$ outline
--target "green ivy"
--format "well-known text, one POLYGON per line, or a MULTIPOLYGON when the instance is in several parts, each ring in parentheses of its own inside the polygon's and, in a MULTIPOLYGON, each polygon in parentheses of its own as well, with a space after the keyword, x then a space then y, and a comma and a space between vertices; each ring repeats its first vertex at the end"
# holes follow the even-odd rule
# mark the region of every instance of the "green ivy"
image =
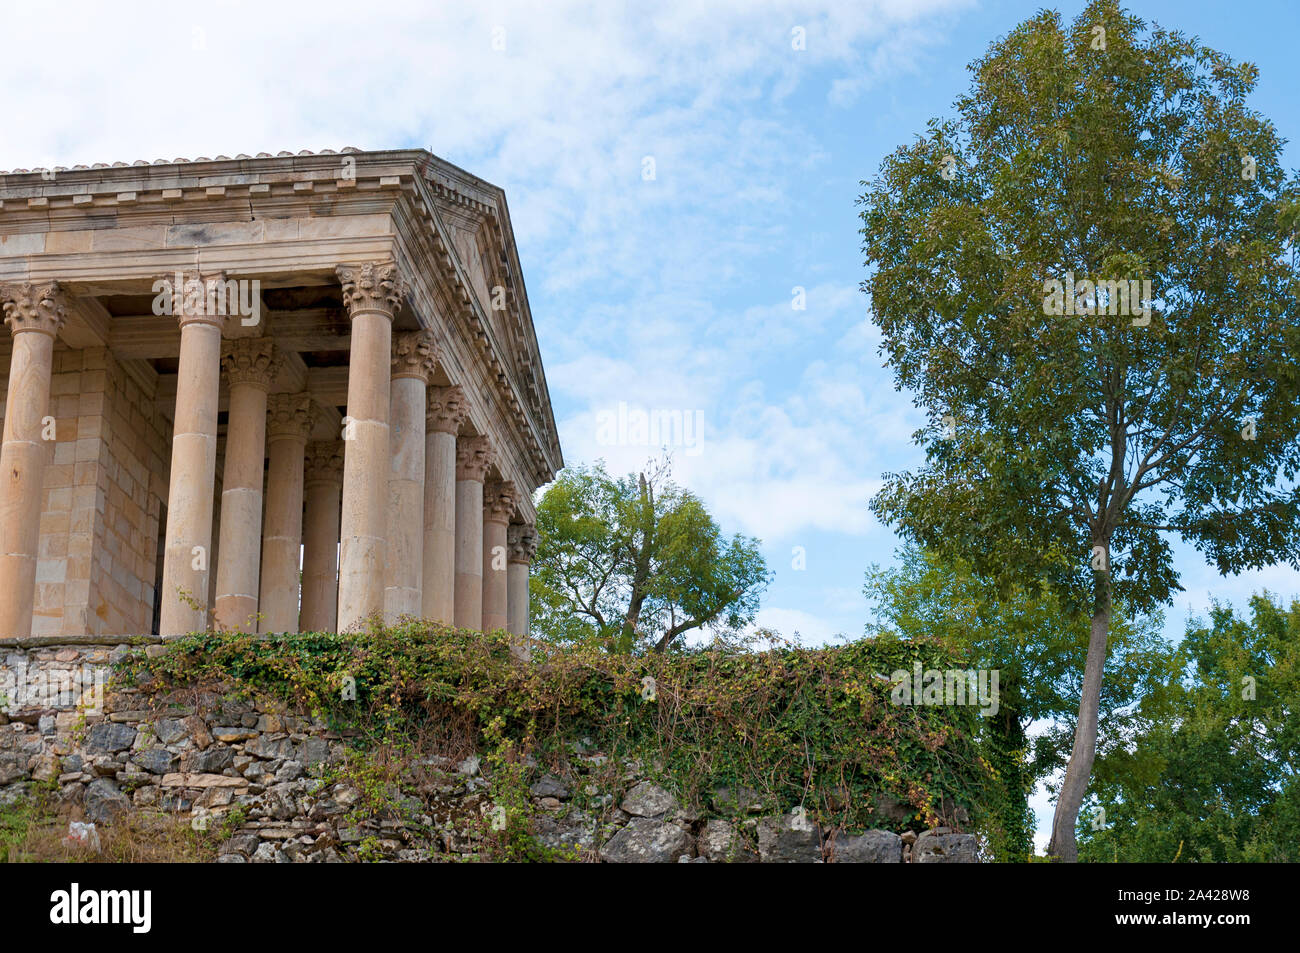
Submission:
MULTIPOLYGON (((357 747, 403 745, 414 755, 469 742, 488 754, 497 802, 507 806, 507 838, 528 802, 514 765, 526 754, 557 768, 579 751, 598 751, 609 758, 605 771, 614 782, 623 759, 635 759, 660 783, 673 789, 686 807, 717 811, 712 795, 717 788, 748 789, 769 809, 788 811, 799 806, 823 825, 857 829, 900 826, 880 816, 881 805, 893 801, 911 814, 905 825, 918 829, 937 823, 958 806, 969 812, 969 825, 998 842, 1008 814, 996 753, 976 743, 978 714, 973 707, 893 705, 888 674, 919 661, 926 670, 963 667, 953 650, 930 640, 865 640, 823 649, 776 647, 760 652, 724 645, 641 656, 613 655, 593 647, 535 646, 529 663, 512 659, 508 633, 480 633, 412 620, 394 627, 375 624, 363 632, 282 634, 200 633, 175 639, 153 658, 137 652, 119 663, 119 676, 158 691, 205 685, 268 695, 321 719, 357 747)), ((512 850, 533 851, 521 841, 512 850)))

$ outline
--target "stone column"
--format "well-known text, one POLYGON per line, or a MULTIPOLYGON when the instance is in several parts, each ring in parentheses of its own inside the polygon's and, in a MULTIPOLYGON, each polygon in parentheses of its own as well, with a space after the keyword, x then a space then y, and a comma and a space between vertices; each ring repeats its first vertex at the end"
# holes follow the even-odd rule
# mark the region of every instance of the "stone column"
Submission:
POLYGON ((422 604, 421 614, 426 618, 449 625, 454 623, 455 561, 456 555, 456 488, 457 432, 467 413, 464 393, 458 386, 429 388, 426 416, 422 604))
POLYGON ((256 630, 262 523, 263 484, 266 444, 267 393, 283 360, 269 338, 243 338, 226 342, 222 362, 229 384, 229 405, 222 486, 219 536, 213 557, 216 562, 216 587, 215 618, 219 628, 256 630))
POLYGON ((456 490, 456 519, 454 621, 457 627, 479 630, 483 627, 482 609, 483 577, 483 479, 492 461, 491 448, 485 436, 459 438, 457 444, 456 490))
POLYGON ((359 628, 369 616, 383 611, 386 538, 386 501, 390 466, 389 451, 389 404, 392 319, 407 289, 393 262, 382 262, 340 267, 336 270, 343 287, 343 300, 351 321, 347 416, 344 421, 345 464, 342 494, 338 626, 341 631, 359 628))
MULTIPOLYGON (((171 307, 181 327, 177 397, 174 418, 160 615, 160 634, 168 638, 207 629, 206 596, 209 589, 222 333, 227 320, 226 315, 206 312, 203 302, 197 302, 197 312, 187 311, 185 289, 174 290, 171 307)), ((204 280, 208 284, 225 279, 217 277, 204 280)))
POLYGON ((306 393, 273 395, 270 399, 267 438, 269 462, 267 480, 267 510, 264 529, 261 585, 259 607, 262 618, 259 628, 261 632, 297 632, 299 619, 299 574, 302 527, 305 447, 314 421, 314 414, 310 398, 306 393))
MULTIPOLYGON (((527 636, 529 631, 529 568, 538 547, 534 526, 529 524, 513 524, 508 527, 507 546, 509 551, 507 577, 507 628, 513 635, 521 637, 527 636)), ((519 655, 526 658, 528 654, 527 645, 522 643, 519 655)))
POLYGON ((336 628, 338 595, 338 553, 344 448, 341 441, 320 441, 307 444, 305 475, 306 511, 303 532, 303 576, 300 627, 305 632, 333 632, 336 628))
POLYGON ((55 437, 48 417, 54 341, 67 316, 68 297, 57 283, 11 285, 3 290, 3 312, 13 338, 0 460, 0 640, 30 637, 33 619, 43 475, 48 453, 47 442, 55 437))
POLYGON ((485 632, 506 628, 508 620, 507 589, 507 569, 508 563, 507 528, 514 515, 517 499, 514 482, 500 481, 487 484, 484 489, 482 587, 483 605, 482 627, 485 632))
POLYGON ((390 402, 391 467, 388 484, 387 535, 384 604, 385 621, 391 624, 403 616, 420 617, 422 608, 425 465, 425 427, 427 386, 437 361, 437 354, 432 333, 427 330, 396 334, 393 339, 390 402))

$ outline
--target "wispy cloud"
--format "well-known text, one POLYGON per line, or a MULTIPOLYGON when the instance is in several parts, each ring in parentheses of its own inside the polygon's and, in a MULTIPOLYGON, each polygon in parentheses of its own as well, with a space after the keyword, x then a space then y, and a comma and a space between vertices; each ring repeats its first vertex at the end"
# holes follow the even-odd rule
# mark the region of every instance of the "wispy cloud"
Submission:
MULTIPOLYGON (((904 446, 919 417, 880 371, 854 249, 851 189, 876 159, 845 155, 826 135, 883 85, 923 70, 965 0, 822 0, 813 3, 675 0, 652 6, 578 2, 453 4, 320 2, 301 6, 236 1, 206 4, 146 2, 125 10, 93 1, 58 7, 58 56, 48 53, 53 11, 33 3, 6 9, 7 54, 0 59, 0 103, 13 134, 0 141, 0 169, 344 147, 424 147, 506 188, 567 460, 606 458, 614 471, 632 470, 657 451, 653 446, 603 446, 597 438, 597 416, 619 405, 700 412, 702 442, 698 453, 675 452, 677 478, 702 495, 727 529, 757 535, 779 555, 802 544, 820 567, 836 566, 842 576, 818 583, 852 589, 860 536, 889 539, 866 510, 892 444, 904 446)), ((861 621, 817 591, 783 612, 806 632, 860 631, 861 621)))

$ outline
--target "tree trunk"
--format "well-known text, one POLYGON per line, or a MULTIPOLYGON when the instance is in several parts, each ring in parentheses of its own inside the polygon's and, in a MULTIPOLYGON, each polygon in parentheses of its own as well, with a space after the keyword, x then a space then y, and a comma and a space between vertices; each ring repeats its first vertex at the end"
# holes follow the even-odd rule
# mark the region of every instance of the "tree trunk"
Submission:
POLYGON ((641 547, 634 555, 634 568, 629 606, 622 623, 618 645, 619 653, 626 654, 632 653, 636 640, 636 627, 642 607, 647 596, 646 587, 653 555, 656 524, 654 509, 653 489, 649 485, 643 472, 639 476, 640 498, 638 512, 639 528, 641 532, 641 547))
POLYGON ((1048 854, 1063 862, 1077 863, 1076 822, 1089 782, 1096 751, 1099 704, 1111 614, 1110 580, 1107 570, 1099 574, 1097 598, 1093 615, 1073 749, 1058 796, 1048 854))

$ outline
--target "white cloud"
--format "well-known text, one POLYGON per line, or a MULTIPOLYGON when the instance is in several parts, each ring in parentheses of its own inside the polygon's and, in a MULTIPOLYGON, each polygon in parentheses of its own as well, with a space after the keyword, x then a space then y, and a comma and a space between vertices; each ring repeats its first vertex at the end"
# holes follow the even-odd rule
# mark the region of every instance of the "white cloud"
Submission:
POLYGON ((817 0, 813 3, 675 0, 649 7, 567 1, 442 4, 377 0, 363 7, 334 0, 306 4, 145 2, 124 10, 89 0, 51 8, 24 3, 6 10, 7 55, 0 57, 0 107, 13 134, 0 142, 0 169, 311 149, 424 147, 506 188, 566 457, 572 463, 605 456, 616 473, 642 465, 653 447, 601 447, 594 428, 598 413, 619 404, 701 411, 705 426, 701 453, 676 455, 678 479, 702 495, 726 528, 788 543, 813 533, 862 534, 878 531, 865 506, 882 472, 881 448, 914 430, 914 412, 880 374, 857 272, 838 272, 809 240, 808 187, 827 188, 832 155, 808 106, 860 98, 890 73, 915 68, 937 39, 936 24, 966 0, 817 0), (808 310, 793 311, 788 295, 794 285, 806 286, 808 310), (805 30, 806 50, 791 49, 793 28, 805 30), (644 157, 655 158, 654 181, 642 179, 644 157), (58 30, 58 56, 47 49, 52 28, 58 30))
POLYGON ((858 632, 846 632, 828 623, 820 616, 797 609, 774 607, 765 607, 758 612, 756 619, 756 626, 771 629, 790 639, 796 639, 803 645, 813 646, 836 642, 839 635, 857 636, 858 632))
POLYGON ((1190 546, 1180 543, 1176 547, 1176 567, 1180 572, 1184 591, 1175 595, 1166 613, 1166 634, 1177 640, 1184 634, 1188 620, 1195 617, 1207 623, 1212 600, 1232 604, 1240 617, 1249 617, 1248 601, 1251 596, 1266 591, 1287 606, 1294 599, 1300 599, 1300 573, 1284 563, 1244 572, 1236 576, 1220 576, 1216 568, 1205 563, 1203 557, 1190 546))

